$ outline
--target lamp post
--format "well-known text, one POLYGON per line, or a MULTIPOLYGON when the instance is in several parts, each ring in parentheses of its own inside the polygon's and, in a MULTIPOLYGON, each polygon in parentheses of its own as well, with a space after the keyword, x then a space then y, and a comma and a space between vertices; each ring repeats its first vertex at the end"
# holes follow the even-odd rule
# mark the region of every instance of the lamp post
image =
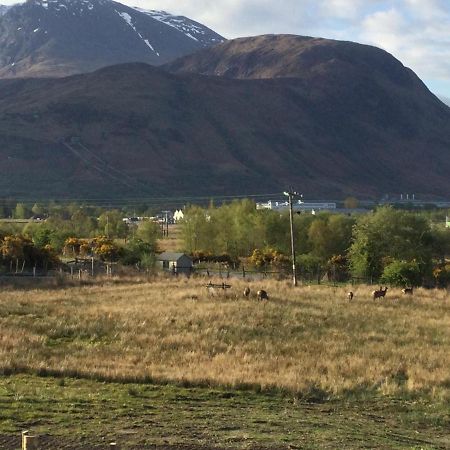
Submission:
POLYGON ((289 201, 289 205, 290 227, 291 245, 292 259, 293 286, 297 286, 296 266, 295 243, 294 231, 293 222, 293 199, 296 197, 302 197, 302 195, 292 190, 283 193, 288 197, 289 201))

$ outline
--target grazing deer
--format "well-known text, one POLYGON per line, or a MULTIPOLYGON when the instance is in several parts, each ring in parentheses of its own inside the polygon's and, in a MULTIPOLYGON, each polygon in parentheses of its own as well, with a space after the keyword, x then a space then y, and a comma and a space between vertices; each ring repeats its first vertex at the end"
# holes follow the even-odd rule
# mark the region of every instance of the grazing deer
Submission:
POLYGON ((268 300, 269 298, 267 292, 264 290, 259 290, 257 293, 257 299, 261 301, 264 300, 268 300))
POLYGON ((250 296, 250 292, 251 292, 249 287, 246 287, 243 292, 244 297, 247 298, 250 296))
POLYGON ((406 288, 402 289, 402 293, 405 295, 413 295, 413 289, 412 287, 410 288, 406 288))
POLYGON ((383 297, 384 298, 388 289, 389 288, 385 287, 384 291, 380 285, 380 289, 378 290, 374 290, 372 293, 373 298, 374 300, 378 298, 383 297))
POLYGON ((354 293, 350 291, 350 292, 347 293, 347 297, 350 302, 353 298, 354 297, 354 293))

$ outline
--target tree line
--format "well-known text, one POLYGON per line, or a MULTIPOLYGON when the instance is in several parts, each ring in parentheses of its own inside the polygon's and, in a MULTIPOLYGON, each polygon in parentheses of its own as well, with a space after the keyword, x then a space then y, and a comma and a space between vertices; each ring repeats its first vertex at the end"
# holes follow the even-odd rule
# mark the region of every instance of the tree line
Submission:
MULTIPOLYGON (((319 280, 326 277, 334 281, 382 282, 404 286, 429 285, 446 286, 450 281, 450 264, 446 263, 450 250, 450 231, 444 227, 446 211, 427 211, 417 212, 381 207, 372 212, 355 215, 321 213, 314 215, 305 212, 294 215, 294 224, 298 274, 306 280, 319 280)), ((129 227, 121 219, 130 211, 72 204, 26 205, 20 203, 8 205, 9 213, 20 215, 26 210, 25 215, 43 213, 46 217, 46 221, 21 224, 0 222, 0 271, 15 271, 33 267, 47 268, 57 265, 61 259, 69 256, 68 249, 72 247, 72 256, 82 257, 90 254, 100 259, 148 267, 154 263, 158 240, 161 236, 159 225, 150 221, 141 222, 138 226, 129 227), (103 242, 103 251, 97 246, 96 242, 103 242)), ((180 226, 182 248, 196 260, 207 263, 216 262, 232 267, 251 266, 260 270, 272 270, 287 273, 291 266, 290 233, 288 212, 257 210, 254 201, 240 199, 217 207, 211 204, 207 207, 190 206, 185 209, 185 217, 180 226)), ((155 212, 147 209, 146 214, 155 212)))
MULTIPOLYGON (((123 220, 124 212, 120 210, 107 210, 99 208, 70 205, 46 210, 51 213, 43 222, 30 222, 25 224, 11 223, 0 223, 0 272, 22 272, 26 270, 36 269, 44 271, 61 266, 70 257, 81 257, 93 256, 102 261, 119 262, 125 265, 137 265, 143 268, 147 268, 153 266, 157 249, 157 241, 161 234, 160 225, 151 221, 142 221, 136 226, 129 227, 123 220)), ((19 208, 23 207, 18 203, 19 208)))
MULTIPOLYGON (((348 281, 352 279, 363 282, 380 282, 401 286, 435 285, 446 286, 450 278, 450 266, 445 259, 450 252, 450 232, 440 220, 443 213, 439 213, 439 222, 428 212, 414 212, 395 209, 391 207, 381 207, 372 212, 356 215, 331 214, 326 212, 313 215, 309 213, 294 214, 294 224, 298 274, 306 279, 320 279, 325 276, 335 281, 348 281)), ((213 260, 217 257, 232 263, 235 267, 243 263, 259 268, 274 268, 281 271, 290 269, 290 233, 288 212, 257 210, 254 203, 247 199, 215 207, 202 208, 194 205, 186 209, 181 231, 186 251, 196 256, 198 260, 213 260)))

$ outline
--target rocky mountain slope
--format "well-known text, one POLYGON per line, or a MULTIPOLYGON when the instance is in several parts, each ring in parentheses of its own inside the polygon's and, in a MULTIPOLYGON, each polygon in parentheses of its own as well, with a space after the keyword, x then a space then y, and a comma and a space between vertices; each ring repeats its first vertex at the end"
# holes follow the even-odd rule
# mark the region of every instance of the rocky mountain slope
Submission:
POLYGON ((128 62, 143 62, 155 65, 159 65, 202 48, 222 42, 223 38, 208 28, 185 17, 173 16, 163 11, 148 11, 130 7, 110 0, 29 0, 25 3, 9 7, 0 18, 0 77, 61 76, 92 71, 105 66, 128 62))
POLYGON ((383 78, 398 85, 411 83, 422 84, 414 73, 389 54, 378 48, 351 42, 291 35, 265 35, 231 40, 180 58, 166 65, 167 70, 176 73, 194 73, 203 75, 242 79, 300 78, 312 82, 330 74, 341 77, 350 76, 354 78, 363 77, 367 79, 383 78))

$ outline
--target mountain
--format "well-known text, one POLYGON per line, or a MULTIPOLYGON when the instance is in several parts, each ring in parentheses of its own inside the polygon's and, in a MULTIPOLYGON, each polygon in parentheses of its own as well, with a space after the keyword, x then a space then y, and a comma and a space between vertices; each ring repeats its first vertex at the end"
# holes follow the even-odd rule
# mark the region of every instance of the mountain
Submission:
MULTIPOLYGON (((291 185, 305 194, 305 198, 344 198, 351 195, 364 198, 374 198, 387 193, 407 192, 429 197, 449 198, 450 194, 450 109, 433 95, 414 73, 386 52, 373 47, 344 42, 321 40, 319 52, 313 39, 298 38, 302 43, 311 42, 311 52, 302 51, 295 63, 306 68, 291 70, 288 77, 241 79, 185 73, 173 73, 144 64, 127 64, 104 68, 92 73, 56 79, 0 79, 0 196, 41 198, 105 198, 155 196, 207 196, 281 192, 291 185)), ((278 73, 272 68, 287 66, 292 62, 282 51, 277 58, 271 54, 266 63, 270 68, 258 68, 259 73, 278 73)), ((251 58, 246 72, 255 74, 258 63, 251 58)), ((287 35, 284 47, 288 56, 293 37, 287 35)), ((274 37, 259 38, 264 55, 267 41, 274 37)))
POLYGON ((28 0, 27 2, 10 7, 0 16, 0 77, 45 77, 64 76, 92 71, 105 66, 129 62, 143 62, 154 65, 159 65, 207 46, 222 42, 223 38, 208 28, 185 17, 173 16, 163 11, 148 11, 130 7, 110 0, 28 0))
POLYGON ((204 49, 171 62, 165 66, 166 70, 176 73, 194 73, 203 75, 242 79, 300 78, 313 83, 315 79, 322 83, 322 78, 330 75, 344 78, 348 76, 353 78, 364 77, 368 79, 382 78, 397 85, 422 84, 415 74, 386 52, 378 48, 351 42, 291 35, 265 35, 253 37, 234 39, 210 48, 204 49))
POLYGON ((0 16, 2 16, 7 12, 10 7, 11 6, 5 5, 0 5, 0 16))

